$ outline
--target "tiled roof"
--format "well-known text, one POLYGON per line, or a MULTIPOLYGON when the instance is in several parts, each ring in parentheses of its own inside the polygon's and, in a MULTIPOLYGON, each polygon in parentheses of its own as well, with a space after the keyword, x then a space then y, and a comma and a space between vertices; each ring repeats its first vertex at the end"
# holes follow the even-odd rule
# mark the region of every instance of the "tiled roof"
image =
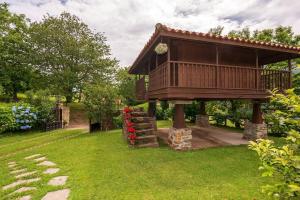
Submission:
POLYGON ((220 42, 224 41, 235 42, 241 45, 245 44, 249 44, 254 45, 258 47, 267 47, 265 48, 271 47, 276 48, 279 50, 291 50, 296 52, 294 53, 299 53, 300 55, 300 47, 298 46, 289 45, 271 42, 266 42, 254 40, 245 39, 233 37, 224 36, 220 36, 208 33, 195 32, 177 29, 171 28, 166 26, 159 23, 155 25, 155 31, 142 50, 133 64, 133 66, 134 66, 141 56, 154 41, 157 35, 162 32, 167 33, 175 33, 179 34, 183 36, 192 36, 199 37, 199 40, 204 39, 211 39, 216 41, 216 42, 220 41, 220 42))

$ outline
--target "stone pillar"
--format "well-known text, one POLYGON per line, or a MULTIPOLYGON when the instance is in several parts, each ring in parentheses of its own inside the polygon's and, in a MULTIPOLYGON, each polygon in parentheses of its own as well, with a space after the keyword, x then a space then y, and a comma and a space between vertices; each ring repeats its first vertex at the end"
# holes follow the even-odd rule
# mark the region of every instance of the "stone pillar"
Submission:
POLYGON ((151 117, 155 117, 156 115, 156 101, 155 100, 153 101, 149 100, 148 105, 148 116, 151 117))
POLYGON ((190 128, 186 128, 184 114, 184 102, 179 102, 178 100, 177 104, 175 101, 175 110, 173 119, 174 119, 173 123, 173 127, 169 129, 168 141, 171 148, 175 149, 176 150, 187 150, 191 149, 192 145, 191 141, 192 139, 192 131, 190 128))
POLYGON ((62 121, 64 125, 64 127, 67 127, 69 125, 70 119, 70 108, 66 106, 63 106, 62 109, 62 121))
POLYGON ((168 144, 169 142, 170 147, 176 150, 188 150, 192 148, 192 141, 191 143, 192 137, 192 130, 189 128, 182 128, 178 129, 173 127, 169 129, 168 144))
POLYGON ((261 138, 266 138, 267 136, 267 127, 265 123, 263 122, 262 113, 260 106, 260 102, 253 102, 253 111, 252 120, 251 122, 247 120, 245 123, 244 130, 244 134, 243 138, 249 140, 255 140, 261 138))
POLYGON ((200 127, 209 127, 209 117, 207 114, 206 116, 205 103, 206 102, 202 101, 201 100, 200 105, 199 115, 196 115, 196 125, 200 127))

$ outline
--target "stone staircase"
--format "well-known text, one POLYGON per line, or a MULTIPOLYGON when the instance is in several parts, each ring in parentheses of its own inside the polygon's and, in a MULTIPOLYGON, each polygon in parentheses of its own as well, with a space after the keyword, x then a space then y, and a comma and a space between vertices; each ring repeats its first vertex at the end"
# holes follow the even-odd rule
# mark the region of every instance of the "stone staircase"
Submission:
POLYGON ((157 147, 159 146, 156 133, 156 122, 154 118, 148 116, 146 112, 143 111, 143 109, 137 108, 138 109, 134 109, 131 113, 132 118, 131 119, 134 125, 132 126, 135 128, 136 132, 136 141, 134 145, 136 147, 157 147))

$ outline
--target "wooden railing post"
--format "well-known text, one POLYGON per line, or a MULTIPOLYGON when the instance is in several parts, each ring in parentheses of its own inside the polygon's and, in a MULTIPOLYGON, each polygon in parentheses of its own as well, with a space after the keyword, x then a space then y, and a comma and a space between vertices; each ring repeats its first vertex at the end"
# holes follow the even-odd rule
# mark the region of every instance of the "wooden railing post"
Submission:
POLYGON ((219 86, 218 81, 219 83, 219 77, 218 79, 219 73, 219 49, 217 44, 216 47, 216 73, 215 77, 216 75, 216 80, 214 81, 216 81, 215 85, 216 83, 216 88, 220 87, 219 86))
POLYGON ((292 78, 291 75, 292 77, 291 70, 292 66, 291 65, 291 59, 288 59, 288 64, 289 78, 289 88, 293 87, 292 86, 292 78))

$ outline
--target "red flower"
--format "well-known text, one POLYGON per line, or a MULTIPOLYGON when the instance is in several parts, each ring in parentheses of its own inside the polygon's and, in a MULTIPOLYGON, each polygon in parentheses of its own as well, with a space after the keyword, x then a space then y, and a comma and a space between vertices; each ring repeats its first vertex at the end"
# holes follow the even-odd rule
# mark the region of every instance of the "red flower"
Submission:
POLYGON ((126 126, 128 127, 132 127, 134 124, 131 122, 127 120, 126 121, 126 126))
POLYGON ((128 113, 132 112, 132 109, 128 108, 130 107, 126 107, 123 109, 124 113, 128 113))
POLYGON ((128 127, 127 130, 129 133, 135 133, 135 129, 132 127, 128 127))
POLYGON ((125 119, 130 119, 131 117, 132 116, 128 113, 125 114, 125 119))
POLYGON ((132 133, 128 135, 128 138, 131 140, 135 140, 136 139, 136 135, 133 133, 132 133))

